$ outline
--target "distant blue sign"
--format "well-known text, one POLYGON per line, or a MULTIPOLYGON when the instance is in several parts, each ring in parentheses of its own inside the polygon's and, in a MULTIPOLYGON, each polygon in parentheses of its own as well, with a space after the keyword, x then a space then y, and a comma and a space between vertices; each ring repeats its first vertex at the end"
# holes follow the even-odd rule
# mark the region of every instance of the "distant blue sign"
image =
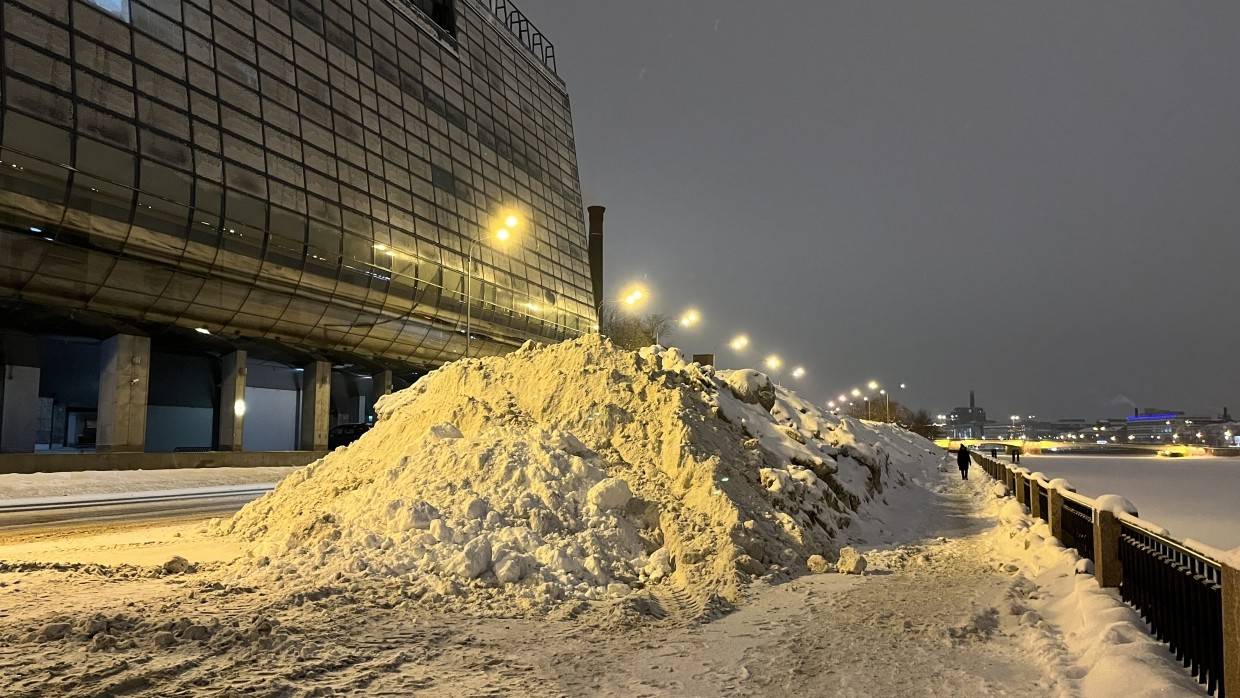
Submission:
POLYGON ((1164 421, 1178 419, 1181 415, 1178 413, 1167 413, 1133 416, 1126 417, 1128 422, 1164 421))

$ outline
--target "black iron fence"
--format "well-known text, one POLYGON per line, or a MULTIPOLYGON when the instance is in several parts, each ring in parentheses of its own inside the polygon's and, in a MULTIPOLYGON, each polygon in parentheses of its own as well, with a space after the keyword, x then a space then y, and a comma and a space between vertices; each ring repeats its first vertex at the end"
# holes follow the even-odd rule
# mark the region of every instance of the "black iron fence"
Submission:
POLYGON ((1091 507, 1075 500, 1064 498, 1062 504, 1062 517, 1061 521, 1062 533, 1061 541, 1065 547, 1075 549, 1082 558, 1094 559, 1095 555, 1094 526, 1094 513, 1091 507))
POLYGON ((1210 695, 1224 696, 1223 673, 1223 624, 1222 571, 1218 564, 1175 542, 1122 521, 1119 554, 1124 578, 1120 587, 1121 597, 1139 612, 1157 639, 1168 644, 1171 652, 1206 688, 1210 695))
MULTIPOLYGON (((1225 646, 1223 572, 1219 562, 1172 539, 1137 525, 1132 518, 1116 517, 1118 521, 1118 555, 1120 597, 1141 615, 1155 638, 1167 644, 1170 650, 1199 681, 1210 695, 1225 698, 1225 646)), ((1097 512, 1089 499, 1060 489, 1055 495, 1040 479, 974 451, 972 460, 994 479, 1009 485, 1014 480, 1027 505, 1036 501, 1038 517, 1049 523, 1064 547, 1074 549, 1083 558, 1097 561, 1101 553, 1095 531, 1117 529, 1097 526, 1099 516, 1116 516, 1097 512)))

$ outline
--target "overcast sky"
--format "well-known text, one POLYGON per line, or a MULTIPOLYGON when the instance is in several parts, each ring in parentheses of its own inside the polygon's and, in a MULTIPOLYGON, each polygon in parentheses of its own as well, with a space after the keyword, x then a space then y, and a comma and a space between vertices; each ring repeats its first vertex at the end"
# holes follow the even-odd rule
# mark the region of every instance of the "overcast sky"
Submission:
POLYGON ((993 418, 1017 412, 1055 418, 1123 416, 1136 404, 1214 413, 1225 404, 1240 413, 1240 319, 1234 299, 1240 243, 1240 3, 1151 0, 1049 2, 633 0, 522 0, 521 8, 556 44, 560 72, 570 86, 586 204, 607 205, 606 271, 609 290, 630 278, 647 277, 662 312, 700 307, 705 326, 672 342, 690 351, 715 351, 721 366, 755 364, 770 350, 808 369, 802 391, 821 401, 870 378, 909 385, 906 402, 938 411, 966 402, 971 387, 993 418), (731 355, 725 341, 742 330, 755 341, 748 358, 731 355))

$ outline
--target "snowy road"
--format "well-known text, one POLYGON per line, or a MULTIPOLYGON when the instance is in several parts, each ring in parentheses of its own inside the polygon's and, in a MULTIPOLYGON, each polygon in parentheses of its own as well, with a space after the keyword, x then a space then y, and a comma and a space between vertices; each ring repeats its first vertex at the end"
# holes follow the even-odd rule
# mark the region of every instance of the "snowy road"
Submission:
POLYGON ((247 503, 271 490, 275 483, 261 483, 249 485, 234 485, 154 491, 0 500, 0 531, 48 526, 76 525, 86 522, 152 520, 174 517, 178 518, 218 516, 236 511, 247 503))

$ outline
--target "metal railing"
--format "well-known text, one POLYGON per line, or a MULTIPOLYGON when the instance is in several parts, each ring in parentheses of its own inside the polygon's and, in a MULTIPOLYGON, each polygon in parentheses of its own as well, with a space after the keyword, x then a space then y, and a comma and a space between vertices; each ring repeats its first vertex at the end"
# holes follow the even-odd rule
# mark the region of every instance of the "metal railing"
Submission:
POLYGON ((1135 609, 1148 625, 1151 635, 1168 645, 1170 651, 1201 683, 1209 695, 1225 698, 1225 631, 1222 564, 1205 553, 1170 538, 1136 517, 1098 510, 1094 501, 1021 470, 973 451, 973 461, 994 479, 1009 485, 1009 494, 1019 488, 1027 506, 1036 499, 1036 510, 1065 548, 1076 550, 1081 558, 1093 560, 1100 583, 1104 580, 1099 558, 1108 556, 1103 546, 1110 544, 1112 557, 1118 551, 1118 583, 1121 599, 1135 609), (1098 523, 1103 515, 1119 525, 1098 523), (1101 531, 1112 540, 1098 540, 1096 531, 1101 531))
POLYGON ((1173 541, 1122 520, 1119 555, 1123 571, 1123 580, 1120 587, 1121 598, 1135 608, 1149 625, 1152 634, 1159 640, 1168 644, 1171 651, 1206 688, 1209 694, 1223 696, 1223 627, 1222 570, 1217 563, 1173 541))
POLYGON ((1067 548, 1075 549, 1082 558, 1091 559, 1095 558, 1094 521, 1094 512, 1092 508, 1075 500, 1066 498, 1062 501, 1062 543, 1067 548))
POLYGON ((487 8, 529 52, 553 73, 558 75, 555 48, 554 44, 509 0, 478 0, 479 4, 487 8))

